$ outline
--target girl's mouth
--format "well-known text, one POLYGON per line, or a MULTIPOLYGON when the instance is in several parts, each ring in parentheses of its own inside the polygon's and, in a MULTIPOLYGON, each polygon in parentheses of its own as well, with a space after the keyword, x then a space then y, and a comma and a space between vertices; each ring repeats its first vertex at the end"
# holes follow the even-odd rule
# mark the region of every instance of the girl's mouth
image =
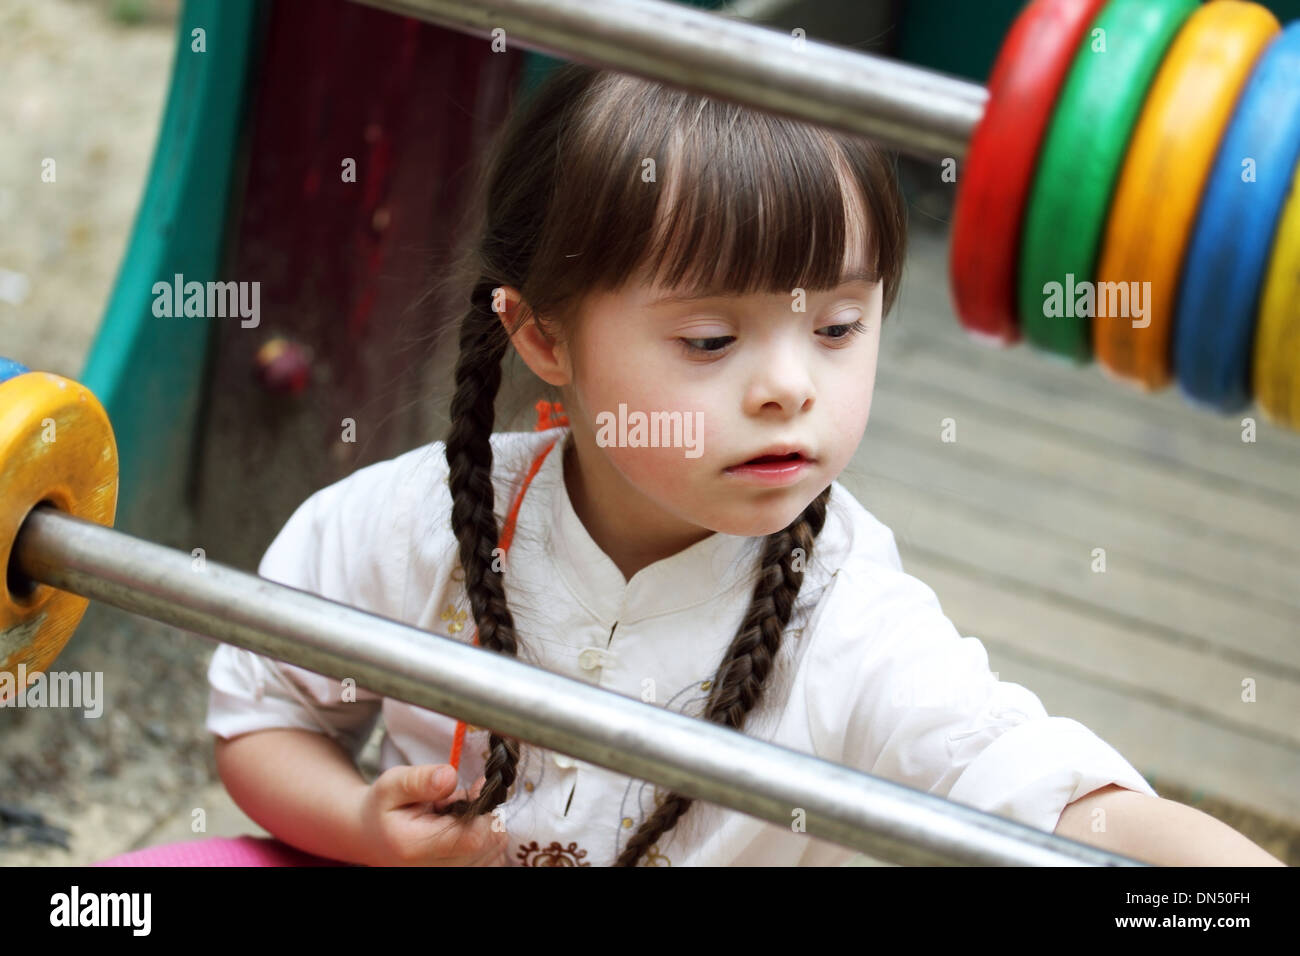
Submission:
POLYGON ((724 469, 726 474, 748 481, 770 486, 788 484, 797 480, 813 462, 796 452, 787 455, 775 456, 761 456, 741 464, 724 469))

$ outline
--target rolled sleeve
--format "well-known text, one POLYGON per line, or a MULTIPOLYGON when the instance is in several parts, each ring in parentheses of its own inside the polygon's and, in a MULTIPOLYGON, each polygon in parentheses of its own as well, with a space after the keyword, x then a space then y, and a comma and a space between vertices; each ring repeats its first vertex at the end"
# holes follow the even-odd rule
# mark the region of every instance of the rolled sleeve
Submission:
POLYGON ((1067 804, 1111 782, 1155 797, 1150 784, 1112 747, 1076 720, 1049 715, 1037 695, 1019 684, 1000 680, 990 669, 986 649, 979 639, 961 636, 943 612, 932 589, 907 573, 860 566, 841 570, 837 590, 840 603, 810 677, 816 692, 809 696, 813 738, 833 760, 888 779, 1051 832, 1067 804))
MULTIPOLYGON (((281 728, 297 728, 322 733, 334 739, 357 760, 382 710, 383 696, 230 644, 220 644, 208 667, 209 697, 205 729, 225 739, 254 731, 281 728)), ((374 490, 354 481, 351 489, 337 484, 313 494, 296 510, 267 549, 257 571, 260 577, 336 600, 347 600, 349 573, 344 560, 362 548, 357 533, 349 534, 349 528, 364 527, 356 503, 373 498, 374 490)), ((379 472, 370 472, 364 478, 379 478, 379 472)), ((353 603, 375 603, 371 600, 355 599, 353 603)))
POLYGON ((226 739, 262 729, 298 728, 325 734, 335 740, 357 760, 374 727, 382 706, 382 697, 360 688, 345 687, 341 681, 259 655, 242 648, 223 643, 214 654, 208 670, 209 700, 206 728, 212 733, 226 739))
POLYGON ((1055 830, 1065 806, 1094 791, 1112 783, 1153 797, 1158 795, 1139 772, 1116 750, 1079 721, 1059 716, 1041 716, 997 733, 967 765, 950 790, 949 799, 1050 832, 1055 830))

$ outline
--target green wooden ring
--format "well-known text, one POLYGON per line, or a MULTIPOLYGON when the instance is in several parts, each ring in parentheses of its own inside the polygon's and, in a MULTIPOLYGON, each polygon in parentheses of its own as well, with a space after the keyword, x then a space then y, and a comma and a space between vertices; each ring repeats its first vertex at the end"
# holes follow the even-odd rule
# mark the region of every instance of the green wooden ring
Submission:
POLYGON ((1091 317, 1076 315, 1069 287, 1094 280, 1094 269, 1114 187, 1148 90, 1175 35, 1200 4, 1198 0, 1111 0, 1094 21, 1072 66, 1050 125, 1033 183, 1022 235, 1019 276, 1019 310, 1024 337, 1038 348, 1084 363, 1092 360, 1091 317), (1049 315, 1049 283, 1058 283, 1061 293, 1049 315), (1105 52, 1097 49, 1099 29, 1105 52), (1055 314, 1058 301, 1063 314, 1055 314))

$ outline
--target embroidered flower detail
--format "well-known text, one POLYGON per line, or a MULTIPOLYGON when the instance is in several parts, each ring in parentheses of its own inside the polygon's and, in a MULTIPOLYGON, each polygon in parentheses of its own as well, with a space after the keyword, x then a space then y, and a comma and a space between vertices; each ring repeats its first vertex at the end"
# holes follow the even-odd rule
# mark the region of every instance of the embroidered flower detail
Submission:
POLYGON ((526 845, 521 844, 517 856, 522 866, 590 866, 590 862, 582 861, 589 851, 579 848, 576 842, 570 842, 567 847, 562 847, 558 841, 553 841, 543 850, 535 840, 526 845))
POLYGON ((646 866, 671 866, 671 860, 665 855, 659 853, 657 844, 648 848, 642 858, 641 865, 646 866))
POLYGON ((441 620, 451 622, 448 626, 449 634, 455 634, 464 629, 467 613, 464 609, 457 611, 450 603, 442 613, 441 620))

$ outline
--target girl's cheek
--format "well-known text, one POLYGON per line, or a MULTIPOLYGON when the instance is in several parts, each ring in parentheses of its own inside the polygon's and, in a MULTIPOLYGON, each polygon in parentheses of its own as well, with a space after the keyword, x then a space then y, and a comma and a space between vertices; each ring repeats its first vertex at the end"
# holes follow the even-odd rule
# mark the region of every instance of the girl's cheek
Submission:
POLYGON ((665 488, 665 481, 669 479, 662 465, 646 453, 661 451, 657 449, 623 448, 608 448, 609 459, 612 465, 632 488, 652 501, 671 500, 673 496, 672 488, 665 488))

